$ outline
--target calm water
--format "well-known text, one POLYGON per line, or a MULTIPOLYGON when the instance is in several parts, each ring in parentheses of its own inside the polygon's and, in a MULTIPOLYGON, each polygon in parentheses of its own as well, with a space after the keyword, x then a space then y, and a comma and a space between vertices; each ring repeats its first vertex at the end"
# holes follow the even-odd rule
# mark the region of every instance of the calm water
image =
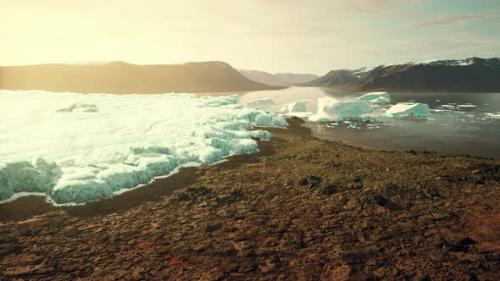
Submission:
MULTIPOLYGON (((381 119, 373 123, 330 123, 325 124, 311 123, 307 124, 313 131, 316 136, 326 139, 341 141, 352 145, 376 149, 404 151, 408 150, 427 151, 436 151, 454 154, 468 154, 478 156, 500 158, 500 115, 496 119, 487 113, 500 114, 500 93, 496 94, 492 93, 390 93, 394 103, 409 101, 414 101, 428 104, 432 110, 432 116, 427 120, 422 121, 408 120, 397 120, 386 118, 381 119)), ((241 103, 246 104, 256 99, 272 98, 273 104, 265 106, 267 110, 278 112, 284 104, 299 100, 308 100, 307 111, 317 112, 317 98, 328 96, 339 99, 349 99, 364 94, 360 92, 356 94, 318 88, 296 87, 282 90, 253 92, 244 94, 241 98, 241 103)))

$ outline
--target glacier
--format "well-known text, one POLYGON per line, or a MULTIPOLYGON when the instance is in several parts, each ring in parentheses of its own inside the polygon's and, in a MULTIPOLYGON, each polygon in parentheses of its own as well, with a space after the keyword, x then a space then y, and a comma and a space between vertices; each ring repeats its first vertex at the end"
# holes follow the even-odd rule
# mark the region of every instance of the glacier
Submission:
POLYGON ((270 139, 271 133, 254 127, 287 127, 285 118, 259 109, 242 107, 237 96, 209 97, 199 98, 192 94, 125 95, 99 94, 58 93, 40 91, 14 91, 0 90, 0 176, 0 200, 6 200, 26 194, 43 194, 55 205, 79 204, 110 197, 127 190, 149 182, 155 178, 175 173, 181 167, 215 163, 233 155, 258 152, 257 139, 270 139))

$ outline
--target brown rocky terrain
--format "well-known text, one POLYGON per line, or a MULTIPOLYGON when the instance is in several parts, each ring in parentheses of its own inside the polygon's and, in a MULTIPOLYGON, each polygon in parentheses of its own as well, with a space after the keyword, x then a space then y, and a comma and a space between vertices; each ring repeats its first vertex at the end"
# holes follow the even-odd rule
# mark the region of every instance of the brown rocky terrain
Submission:
POLYGON ((56 208, 45 205, 39 199, 27 198, 2 205, 0 209, 0 280, 500 280, 500 161, 411 151, 407 153, 371 151, 313 138, 294 118, 288 130, 273 129, 273 140, 260 142, 261 154, 234 157, 218 165, 185 170, 174 176, 114 198, 78 207, 56 208))

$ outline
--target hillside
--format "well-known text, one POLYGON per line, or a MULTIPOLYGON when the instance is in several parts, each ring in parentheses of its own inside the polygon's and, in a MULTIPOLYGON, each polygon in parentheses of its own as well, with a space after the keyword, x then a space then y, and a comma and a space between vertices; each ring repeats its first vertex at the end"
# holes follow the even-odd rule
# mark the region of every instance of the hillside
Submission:
POLYGON ((35 89, 60 92, 65 91, 88 93, 96 92, 117 93, 154 93, 177 92, 214 92, 259 90, 274 89, 274 87, 247 79, 227 63, 214 61, 212 62, 200 62, 172 65, 138 65, 121 62, 115 62, 104 64, 71 65, 67 64, 54 64, 0 67, 0 89, 19 90, 35 89))
POLYGON ((411 63, 395 65, 381 66, 367 72, 361 72, 346 70, 334 70, 322 77, 303 85, 307 86, 336 87, 356 91, 368 91, 375 90, 398 91, 420 92, 424 91, 447 92, 500 92, 500 59, 496 58, 487 59, 479 58, 469 58, 462 60, 443 60, 424 63, 411 63))

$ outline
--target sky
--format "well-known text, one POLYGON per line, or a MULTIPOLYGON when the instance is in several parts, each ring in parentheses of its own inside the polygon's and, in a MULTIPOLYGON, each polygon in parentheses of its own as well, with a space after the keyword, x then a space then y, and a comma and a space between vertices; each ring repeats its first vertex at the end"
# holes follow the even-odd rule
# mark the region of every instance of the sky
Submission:
POLYGON ((489 57, 500 56, 500 0, 261 0, 105 0, 0 0, 0 65, 19 65, 23 64, 101 62, 118 60, 141 64, 162 64, 218 60, 227 62, 237 68, 262 70, 272 72, 295 72, 323 74, 332 69, 351 68, 437 59, 462 58, 474 56, 489 57))

